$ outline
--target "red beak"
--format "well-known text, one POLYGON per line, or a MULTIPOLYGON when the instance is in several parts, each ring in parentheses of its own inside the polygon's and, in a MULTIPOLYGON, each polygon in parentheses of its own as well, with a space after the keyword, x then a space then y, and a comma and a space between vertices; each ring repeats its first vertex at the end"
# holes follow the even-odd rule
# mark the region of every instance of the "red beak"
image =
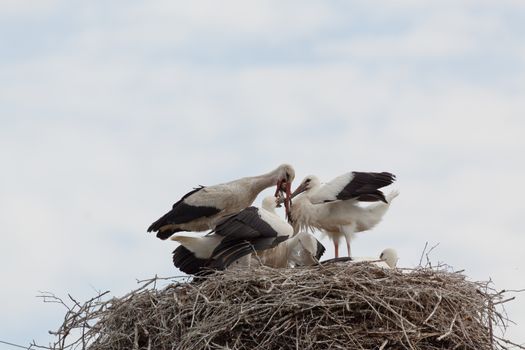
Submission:
POLYGON ((285 200, 284 205, 285 203, 285 209, 286 217, 289 218, 290 218, 290 209, 292 204, 291 199, 291 184, 290 182, 286 182, 286 193, 285 200))
POLYGON ((281 191, 281 187, 284 180, 278 180, 277 184, 276 185, 276 190, 274 196, 277 197, 278 197, 279 192, 281 191))

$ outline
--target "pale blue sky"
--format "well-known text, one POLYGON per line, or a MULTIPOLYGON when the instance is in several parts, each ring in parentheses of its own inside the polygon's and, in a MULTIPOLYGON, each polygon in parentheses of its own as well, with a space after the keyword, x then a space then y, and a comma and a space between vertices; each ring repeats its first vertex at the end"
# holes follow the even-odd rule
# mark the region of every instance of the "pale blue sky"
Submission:
MULTIPOLYGON (((525 41, 525 6, 519 1, 398 1, 324 1, 227 1, 223 2, 127 1, 4 0, 0 4, 0 224, 2 228, 0 264, 4 282, 1 290, 0 339, 27 345, 31 339, 48 342, 48 330, 58 327, 64 311, 35 299, 39 289, 88 299, 97 290, 110 290, 117 296, 134 287, 136 278, 177 274, 169 257, 176 244, 156 240, 144 230, 195 184, 213 184, 269 171, 285 161, 294 164, 299 179, 314 172, 325 181, 350 170, 391 171, 397 174, 400 194, 382 223, 372 231, 359 235, 352 248, 355 255, 373 256, 389 245, 399 250, 402 267, 417 264, 425 242, 440 243, 433 259, 448 263, 477 280, 493 279, 500 290, 525 288, 522 252, 525 241, 522 225, 525 169, 525 41)), ((525 303, 521 296, 506 309, 518 325, 508 330, 511 338, 525 343, 525 303)))

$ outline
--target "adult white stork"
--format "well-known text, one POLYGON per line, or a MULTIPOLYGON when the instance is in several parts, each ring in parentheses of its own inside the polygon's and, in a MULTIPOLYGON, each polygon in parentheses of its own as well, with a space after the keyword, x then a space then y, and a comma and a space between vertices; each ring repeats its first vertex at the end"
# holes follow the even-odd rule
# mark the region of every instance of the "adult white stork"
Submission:
POLYGON ((156 232, 157 238, 166 239, 176 232, 185 231, 205 231, 211 229, 224 217, 238 212, 250 206, 260 192, 269 187, 276 185, 276 196, 279 192, 286 191, 285 205, 288 213, 290 204, 291 184, 295 176, 294 168, 288 164, 284 164, 270 172, 262 175, 251 177, 246 177, 229 182, 212 186, 200 186, 189 192, 173 205, 171 210, 149 226, 147 232, 156 232))
POLYGON ((340 235, 344 236, 347 244, 348 256, 351 256, 350 243, 353 233, 369 230, 379 223, 389 206, 391 200, 397 196, 398 192, 394 191, 389 194, 387 199, 379 189, 391 184, 396 178, 393 174, 386 172, 379 173, 369 172, 350 172, 340 176, 322 186, 318 178, 313 175, 307 176, 292 194, 292 198, 302 193, 293 203, 290 216, 295 232, 316 228, 322 230, 334 240, 335 256, 339 256, 338 246, 340 235), (359 206, 358 202, 382 202, 366 207, 359 206))
MULTIPOLYGON (((182 244, 173 251, 173 264, 182 271, 189 274, 196 274, 206 269, 223 270, 240 259, 252 253, 272 248, 284 241, 293 234, 293 227, 282 219, 274 212, 262 208, 248 207, 236 214, 223 219, 210 234, 202 237, 194 237, 179 235, 175 235, 170 238, 182 244)), ((270 197, 266 202, 275 201, 275 197, 270 197)))
POLYGON ((351 251, 350 244, 356 233, 370 230, 378 224, 382 219, 387 210, 388 210, 393 199, 399 195, 399 191, 393 190, 388 193, 386 197, 386 202, 379 202, 363 207, 354 204, 351 208, 349 215, 352 215, 354 219, 350 224, 337 227, 331 228, 332 231, 326 230, 321 230, 325 234, 333 241, 336 253, 338 253, 338 245, 342 237, 344 237, 347 247, 347 252, 348 256, 351 256, 351 251))
MULTIPOLYGON (((296 234, 287 240, 273 248, 256 253, 252 260, 259 262, 263 265, 276 268, 292 267, 297 266, 307 266, 316 264, 325 252, 325 247, 310 233, 304 231, 296 234)), ((276 215, 275 210, 280 201, 277 197, 266 197, 262 203, 262 208, 276 215)), ((292 226, 289 227, 293 230, 292 226)))

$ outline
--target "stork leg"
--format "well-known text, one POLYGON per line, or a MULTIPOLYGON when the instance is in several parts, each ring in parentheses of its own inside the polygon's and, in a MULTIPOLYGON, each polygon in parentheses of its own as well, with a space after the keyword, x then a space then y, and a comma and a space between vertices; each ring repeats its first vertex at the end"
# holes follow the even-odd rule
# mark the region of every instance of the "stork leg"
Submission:
POLYGON ((345 238, 347 249, 348 257, 351 257, 351 251, 350 244, 352 239, 353 239, 355 231, 355 229, 354 225, 346 225, 342 227, 342 231, 345 238))
POLYGON ((335 241, 334 242, 335 258, 338 258, 339 256, 339 242, 335 241))

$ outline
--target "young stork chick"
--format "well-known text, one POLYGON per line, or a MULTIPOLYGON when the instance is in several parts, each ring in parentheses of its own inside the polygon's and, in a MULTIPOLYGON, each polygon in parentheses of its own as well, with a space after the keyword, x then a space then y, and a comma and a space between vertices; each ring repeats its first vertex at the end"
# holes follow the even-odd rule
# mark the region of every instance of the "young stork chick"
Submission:
MULTIPOLYGON (((260 262, 263 265, 276 268, 280 268, 296 266, 306 266, 316 264, 324 253, 326 248, 311 234, 307 232, 299 232, 299 233, 273 248, 261 252, 257 252, 256 257, 252 257, 252 261, 260 262)), ((283 199, 272 197, 266 197, 262 203, 262 208, 276 215, 275 209, 283 199)), ((291 231, 293 234, 293 227, 287 223, 291 231)))
POLYGON ((396 250, 391 248, 387 248, 382 251, 379 258, 367 257, 352 257, 350 261, 357 262, 369 261, 373 264, 379 267, 392 269, 396 268, 399 259, 396 250))
POLYGON ((291 184, 295 176, 294 168, 288 164, 284 164, 270 172, 262 175, 251 177, 246 177, 229 182, 212 186, 200 186, 189 192, 173 205, 171 210, 149 226, 147 232, 156 232, 157 238, 166 239, 176 232, 185 231, 193 231, 198 232, 213 229, 222 218, 236 213, 250 206, 260 192, 269 187, 276 186, 276 195, 280 192, 286 192, 285 206, 288 213, 290 205, 291 191, 291 184))
POLYGON ((182 244, 173 251, 173 264, 182 271, 189 274, 196 274, 206 269, 223 270, 251 253, 273 248, 293 234, 293 228, 275 213, 275 196, 270 199, 264 199, 262 208, 249 207, 234 215, 229 216, 218 223, 214 230, 204 237, 192 237, 180 235, 175 235, 170 238, 182 244))
POLYGON ((373 265, 383 268, 393 269, 397 267, 398 257, 397 252, 391 248, 387 248, 381 252, 379 258, 375 257, 340 257, 327 260, 320 263, 325 264, 337 262, 345 262, 349 261, 353 263, 368 262, 373 265))
POLYGON ((372 229, 382 218, 389 206, 389 202, 398 195, 398 192, 391 192, 387 199, 379 189, 392 183, 396 179, 393 174, 385 172, 380 173, 366 172, 350 172, 340 176, 322 186, 318 178, 312 175, 306 177, 292 194, 292 198, 300 194, 294 201, 291 211, 291 221, 295 231, 319 229, 328 234, 334 242, 335 253, 336 259, 339 255, 338 247, 340 235, 344 236, 347 244, 348 256, 350 256, 350 241, 354 233, 372 229), (382 202, 368 207, 361 207, 358 202, 382 202))
POLYGON ((302 231, 296 234, 284 242, 271 249, 260 252, 258 252, 256 257, 252 257, 252 262, 258 263, 258 262, 265 266, 276 268, 281 268, 303 266, 311 266, 317 264, 325 251, 325 247, 309 232, 302 231))
POLYGON ((383 250, 381 254, 380 255, 380 259, 386 262, 387 265, 392 269, 397 267, 397 263, 399 259, 396 250, 395 250, 391 248, 386 248, 388 249, 383 250))

